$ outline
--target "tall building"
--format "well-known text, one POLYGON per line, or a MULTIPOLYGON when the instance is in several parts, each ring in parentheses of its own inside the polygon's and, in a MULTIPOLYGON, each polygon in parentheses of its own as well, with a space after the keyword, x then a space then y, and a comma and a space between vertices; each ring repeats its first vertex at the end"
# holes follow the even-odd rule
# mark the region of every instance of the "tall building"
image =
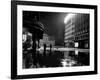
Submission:
POLYGON ((78 14, 77 16, 76 14, 75 27, 75 43, 78 43, 80 45, 77 47, 82 48, 89 48, 89 25, 90 27, 89 22, 89 14, 78 14))
POLYGON ((64 38, 65 46, 68 47, 72 47, 85 48, 89 48, 89 14, 86 14, 79 13, 75 14, 68 14, 65 19, 65 40, 64 38))
POLYGON ((74 47, 74 43, 75 37, 74 32, 75 34, 75 23, 74 25, 75 19, 75 15, 77 14, 68 14, 65 19, 64 24, 65 22, 65 33, 64 42, 66 47, 74 47))

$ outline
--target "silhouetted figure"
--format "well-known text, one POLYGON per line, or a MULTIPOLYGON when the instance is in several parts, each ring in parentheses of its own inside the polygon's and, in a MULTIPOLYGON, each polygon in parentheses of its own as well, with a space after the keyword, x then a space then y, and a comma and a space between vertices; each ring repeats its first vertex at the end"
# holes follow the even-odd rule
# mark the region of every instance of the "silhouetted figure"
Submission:
POLYGON ((50 51, 49 56, 53 55, 52 54, 52 45, 50 43, 50 51))

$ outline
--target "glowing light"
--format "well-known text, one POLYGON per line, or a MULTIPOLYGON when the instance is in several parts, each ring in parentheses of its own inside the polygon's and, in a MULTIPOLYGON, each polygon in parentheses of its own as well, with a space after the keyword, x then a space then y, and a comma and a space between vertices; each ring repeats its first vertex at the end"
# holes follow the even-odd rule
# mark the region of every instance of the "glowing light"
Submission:
POLYGON ((75 50, 75 55, 78 55, 78 50, 75 50))
POLYGON ((75 15, 75 14, 70 13, 69 15, 68 13, 64 20, 65 25, 67 23, 69 19, 73 18, 75 15))
POLYGON ((67 63, 66 60, 62 60, 62 62, 61 62, 63 67, 66 67, 67 63))
POLYGON ((78 47, 79 45, 77 41, 75 44, 75 47, 78 47))

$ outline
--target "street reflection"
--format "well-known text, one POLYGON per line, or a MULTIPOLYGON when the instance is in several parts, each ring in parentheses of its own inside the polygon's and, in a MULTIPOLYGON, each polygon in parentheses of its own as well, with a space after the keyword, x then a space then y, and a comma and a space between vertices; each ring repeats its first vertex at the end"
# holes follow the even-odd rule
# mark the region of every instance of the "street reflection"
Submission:
POLYGON ((29 54, 29 59, 28 63, 30 63, 26 65, 29 67, 25 67, 25 65, 23 65, 23 68, 41 68, 56 67, 65 67, 80 66, 89 66, 89 50, 87 49, 81 49, 69 48, 68 50, 69 50, 68 52, 67 49, 68 48, 62 48, 64 51, 60 50, 62 49, 57 48, 53 49, 53 47, 51 52, 49 48, 48 47, 44 53, 44 50, 41 48, 39 49, 36 50, 36 55, 37 53, 35 60, 36 58, 35 62, 36 60, 35 64, 36 62, 35 66, 32 62, 33 62, 32 59, 32 53, 29 54), (75 51, 72 51, 70 50, 74 50, 75 51), (64 50, 65 49, 66 49, 66 51, 64 50))

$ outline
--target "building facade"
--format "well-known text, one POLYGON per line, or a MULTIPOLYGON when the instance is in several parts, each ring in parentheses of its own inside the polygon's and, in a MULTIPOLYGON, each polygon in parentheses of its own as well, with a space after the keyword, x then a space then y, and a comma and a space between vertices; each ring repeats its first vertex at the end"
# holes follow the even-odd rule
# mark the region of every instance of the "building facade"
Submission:
POLYGON ((47 47, 50 47, 50 45, 54 46, 55 45, 55 41, 52 37, 47 35, 47 34, 44 33, 43 35, 43 39, 40 39, 39 46, 41 46, 39 47, 44 46, 45 43, 47 47))
POLYGON ((75 37, 74 32, 75 34, 75 23, 74 25, 75 19, 75 14, 68 14, 65 19, 65 36, 64 34, 65 38, 64 36, 64 42, 66 47, 74 47, 74 43, 75 37))
POLYGON ((80 13, 76 14, 69 14, 66 16, 65 25, 65 39, 64 40, 66 48, 67 47, 72 47, 85 48, 89 48, 89 25, 90 27, 89 22, 89 14, 85 14, 80 13))
POLYGON ((76 16, 76 18, 75 22, 76 20, 75 25, 75 43, 78 43, 80 45, 77 47, 82 48, 89 48, 89 25, 90 27, 89 20, 89 14, 80 14, 76 16))

